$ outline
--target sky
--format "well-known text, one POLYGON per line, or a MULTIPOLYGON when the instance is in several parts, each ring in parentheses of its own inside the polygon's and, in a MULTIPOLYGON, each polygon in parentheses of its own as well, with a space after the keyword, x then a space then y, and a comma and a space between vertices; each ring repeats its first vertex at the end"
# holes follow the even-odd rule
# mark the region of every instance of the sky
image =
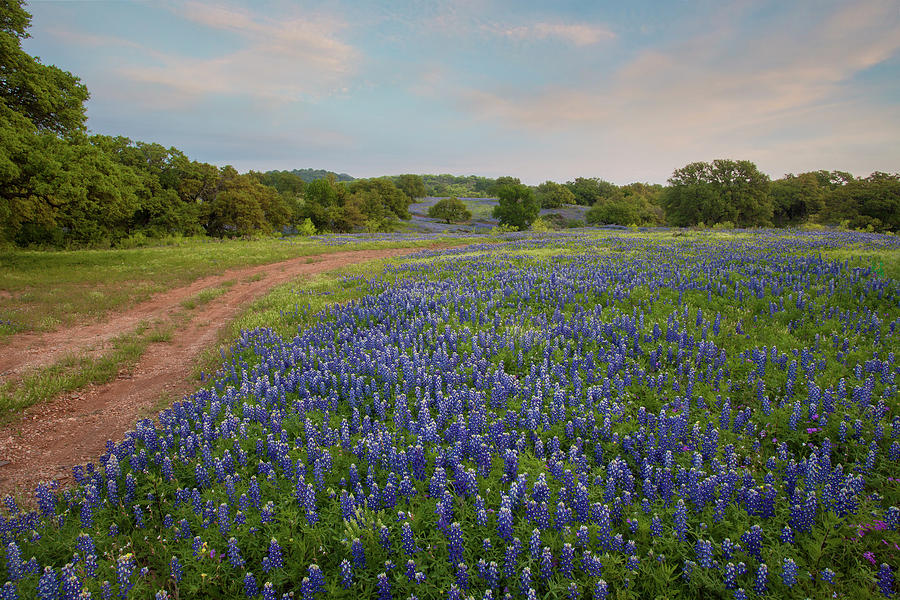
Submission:
POLYGON ((900 172, 900 4, 896 0, 814 1, 720 0, 714 2, 674 0, 585 1, 399 0, 384 2, 259 0, 246 2, 32 0, 27 6, 33 17, 26 51, 79 76, 90 91, 87 123, 91 132, 174 146, 196 160, 248 170, 322 168, 361 177, 407 173, 445 173, 489 176, 512 175, 529 184, 594 176, 619 184, 640 181, 663 184, 673 171, 691 162, 727 158, 750 160, 773 178, 817 169, 844 170, 863 177, 873 171, 900 172))

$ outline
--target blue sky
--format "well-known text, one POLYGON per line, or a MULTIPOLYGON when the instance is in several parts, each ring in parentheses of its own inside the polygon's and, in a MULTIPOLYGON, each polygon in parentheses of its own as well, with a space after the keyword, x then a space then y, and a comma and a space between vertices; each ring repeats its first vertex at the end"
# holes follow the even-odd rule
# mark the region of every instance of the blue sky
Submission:
POLYGON ((815 169, 842 169, 858 174, 900 170, 900 5, 894 0, 768 2, 763 0, 586 2, 520 0, 516 1, 272 2, 76 1, 30 1, 33 19, 26 50, 81 77, 89 89, 88 126, 94 132, 175 146, 197 160, 249 169, 326 168, 360 177, 411 172, 518 176, 528 184, 596 176, 621 184, 635 181, 664 182, 673 170, 693 161, 732 158, 751 160, 772 177, 815 169))

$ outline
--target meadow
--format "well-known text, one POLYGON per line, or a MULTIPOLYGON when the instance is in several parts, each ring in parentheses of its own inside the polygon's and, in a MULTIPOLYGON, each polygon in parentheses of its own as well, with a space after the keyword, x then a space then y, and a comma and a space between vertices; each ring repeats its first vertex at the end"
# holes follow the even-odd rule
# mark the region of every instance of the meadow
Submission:
MULTIPOLYGON (((268 236, 250 240, 223 240, 205 237, 171 238, 170 243, 125 249, 94 249, 67 251, 52 251, 0 249, 0 318, 0 342, 12 333, 49 331, 84 320, 98 320, 110 312, 123 309, 148 299, 155 294, 206 276, 220 273, 228 269, 267 264, 293 258, 342 251, 345 245, 332 236, 292 237, 285 238, 268 236)), ((436 238, 426 235, 397 237, 381 236, 353 236, 353 250, 425 246, 436 238)), ((441 238, 450 243, 455 240, 441 238)))
POLYGON ((486 598, 875 598, 896 595, 900 547, 900 424, 897 356, 900 321, 900 240, 850 231, 757 231, 703 233, 585 232, 530 236, 445 250, 424 250, 376 271, 363 266, 276 289, 234 324, 236 340, 202 390, 137 426, 95 463, 73 469, 78 485, 65 489, 42 483, 29 504, 6 497, 0 527, 5 553, 2 598, 486 598))

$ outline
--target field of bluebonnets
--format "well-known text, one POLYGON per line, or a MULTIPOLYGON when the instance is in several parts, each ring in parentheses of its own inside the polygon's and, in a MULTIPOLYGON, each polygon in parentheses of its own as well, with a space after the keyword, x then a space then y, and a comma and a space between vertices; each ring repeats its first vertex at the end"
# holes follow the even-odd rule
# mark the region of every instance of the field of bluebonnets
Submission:
POLYGON ((768 232, 727 235, 583 234, 526 239, 417 255, 373 278, 346 278, 339 284, 356 298, 315 313, 302 292, 288 298, 273 326, 244 332, 208 387, 137 428, 95 465, 75 469, 79 486, 63 491, 40 485, 32 511, 7 498, 2 523, 5 571, 3 598, 331 598, 863 598, 897 595, 900 433, 898 402, 900 302, 899 239, 855 232, 768 232))

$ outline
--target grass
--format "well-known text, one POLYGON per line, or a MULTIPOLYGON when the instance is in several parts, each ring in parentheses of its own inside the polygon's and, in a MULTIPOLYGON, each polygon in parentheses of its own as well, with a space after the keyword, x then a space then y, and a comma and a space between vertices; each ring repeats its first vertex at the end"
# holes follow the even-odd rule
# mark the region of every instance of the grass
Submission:
POLYGON ((81 389, 91 384, 99 385, 113 380, 120 372, 133 368, 150 343, 169 342, 172 335, 172 327, 153 327, 143 323, 135 331, 118 336, 111 341, 112 349, 98 356, 69 354, 52 364, 27 371, 21 378, 0 384, 0 423, 6 423, 14 419, 19 412, 35 404, 46 402, 81 389))
MULTIPOLYGON (((192 238, 175 245, 129 249, 58 251, 0 250, 0 332, 0 344, 9 336, 22 331, 48 331, 78 322, 98 320, 110 312, 123 309, 148 299, 155 294, 228 269, 267 264, 299 257, 353 250, 399 247, 421 247, 432 245, 436 241, 362 241, 339 245, 306 238, 243 240, 217 240, 205 238, 192 238)), ((446 242, 460 241, 446 237, 446 242)))
MULTIPOLYGON (((18 279, 29 282, 30 291, 12 297, 20 302, 19 313, 42 319, 31 329, 50 330, 59 326, 74 313, 83 316, 101 316, 103 309, 89 306, 92 301, 109 310, 118 309, 146 298, 148 290, 184 282, 168 275, 160 285, 152 288, 124 278, 118 282, 125 289, 137 290, 134 297, 127 297, 122 289, 109 285, 113 292, 90 289, 84 284, 101 274, 102 269, 116 262, 111 257, 118 256, 121 269, 112 269, 112 280, 123 274, 156 273, 156 267, 144 272, 138 262, 141 254, 155 250, 165 255, 156 257, 158 267, 162 272, 164 264, 181 269, 183 274, 205 275, 202 252, 193 258, 166 247, 154 249, 94 251, 31 253, 15 253, 22 261, 17 268, 11 268, 5 261, 0 269, 0 281, 18 279), (58 288, 38 265, 44 265, 50 273, 59 273, 62 278, 58 288), (55 259, 72 267, 67 271, 51 265, 55 259), (66 301, 53 306, 52 301, 65 296, 66 301), (69 290, 66 296, 59 290, 69 290)), ((187 315, 175 314, 171 322, 142 325, 134 331, 114 338, 111 350, 97 356, 70 354, 51 365, 30 370, 20 378, 0 384, 0 423, 9 422, 17 412, 35 404, 49 401, 92 384, 99 385, 113 380, 121 371, 133 368, 150 343, 171 343, 175 327, 187 315)), ((368 263, 314 276, 299 284, 295 281, 278 287, 264 298, 252 304, 247 311, 219 336, 218 343, 202 355, 195 370, 199 380, 202 371, 211 372, 221 360, 220 348, 227 348, 242 328, 257 326, 273 316, 281 299, 300 288, 309 295, 311 315, 330 303, 349 299, 351 287, 340 281, 341 276, 374 273, 377 268, 368 263)), ((230 254, 243 243, 253 260, 285 258, 271 240, 267 242, 274 247, 259 249, 264 242, 222 242, 226 264, 234 265, 238 259, 230 254)), ((204 289, 179 304, 189 312, 219 297, 236 284, 237 280, 227 280, 216 286, 204 289)), ((389 246, 385 243, 366 243, 338 246, 298 242, 294 251, 300 255, 312 251, 330 252, 389 246)), ((0 323, 0 344, 4 336, 30 328, 0 323)), ((258 273, 242 280, 248 282, 261 281, 266 273, 258 273)), ((395 243, 390 246, 407 246, 411 243, 395 243)), ((315 262, 311 255, 306 262, 315 262)))
POLYGON ((361 297, 369 291, 365 278, 378 276, 389 261, 383 260, 353 265, 309 276, 302 276, 295 280, 275 287, 265 296, 250 304, 218 337, 217 343, 203 352, 195 368, 195 377, 199 380, 216 370, 222 364, 222 353, 229 353, 233 339, 238 337, 241 331, 261 327, 271 327, 281 335, 290 337, 299 326, 308 326, 317 319, 321 311, 331 305, 344 303, 361 297))
POLYGON ((467 200, 463 200, 463 202, 472 214, 472 220, 484 220, 493 218, 493 210, 496 203, 491 204, 486 202, 482 202, 467 200))
POLYGON ((202 290, 191 297, 180 302, 180 304, 184 309, 192 310, 209 302, 219 297, 228 291, 230 286, 226 286, 222 285, 208 288, 202 290))

